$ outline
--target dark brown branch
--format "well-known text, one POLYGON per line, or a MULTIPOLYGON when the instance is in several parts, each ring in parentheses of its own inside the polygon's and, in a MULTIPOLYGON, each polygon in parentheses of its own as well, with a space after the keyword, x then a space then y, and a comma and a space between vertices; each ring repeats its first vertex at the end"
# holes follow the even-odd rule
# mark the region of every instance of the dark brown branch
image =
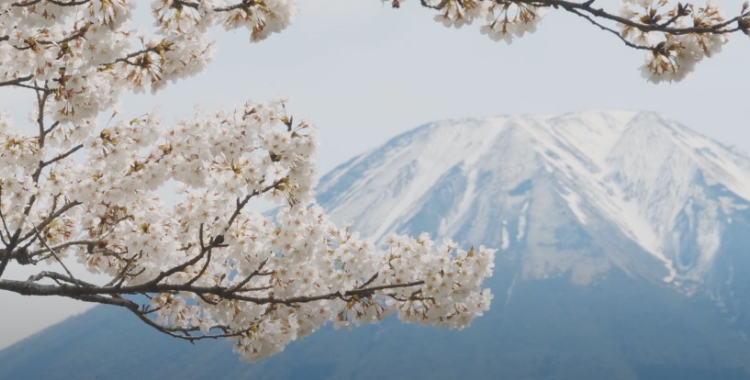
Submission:
POLYGON ((70 298, 86 302, 116 306, 127 308, 131 310, 138 310, 138 304, 132 301, 119 297, 112 297, 93 295, 80 295, 78 296, 70 297, 70 298))
POLYGON ((147 316, 148 313, 144 313, 130 309, 136 316, 149 326, 171 337, 190 341, 192 343, 197 340, 214 339, 234 337, 244 335, 251 331, 251 328, 237 331, 232 331, 228 326, 218 325, 210 326, 209 330, 220 329, 225 333, 219 334, 212 334, 192 335, 189 333, 200 331, 200 327, 190 327, 186 328, 180 327, 169 327, 160 325, 147 316))
POLYGON ((55 121, 50 127, 44 131, 44 135, 48 135, 50 133, 60 125, 60 123, 59 121, 55 121))
POLYGON ((52 248, 50 248, 46 241, 44 239, 36 228, 35 226, 34 230, 36 234, 36 235, 42 244, 48 249, 50 253, 63 268, 69 277, 75 281, 77 281, 73 275, 67 267, 52 248))
MULTIPOLYGON (((213 8, 213 12, 226 12, 241 9, 246 10, 252 7, 260 4, 260 1, 254 1, 242 0, 241 2, 223 7, 219 7, 213 8)), ((193 9, 198 10, 200 5, 199 3, 181 0, 174 0, 173 3, 179 6, 188 7, 193 9)))
MULTIPOLYGON (((266 304, 273 308, 278 304, 293 307, 298 304, 339 298, 347 302, 371 298, 375 292, 389 289, 404 288, 422 285, 423 281, 400 284, 391 284, 350 290, 343 293, 335 292, 320 295, 293 297, 285 299, 270 297, 259 298, 240 295, 221 287, 198 287, 182 284, 178 285, 146 283, 141 285, 121 287, 98 286, 55 272, 42 272, 26 281, 0 280, 0 289, 23 295, 46 296, 62 296, 82 301, 123 307, 129 310, 145 323, 159 331, 173 337, 191 341, 203 339, 224 338, 243 335, 252 329, 252 326, 246 330, 232 331, 229 327, 218 325, 209 326, 209 330, 221 329, 223 334, 202 333, 198 336, 190 333, 200 331, 199 327, 179 327, 160 325, 147 316, 160 309, 141 308, 135 302, 125 299, 123 295, 143 295, 164 293, 173 294, 180 292, 186 292, 194 294, 206 303, 217 304, 205 295, 213 295, 225 299, 245 301, 261 305, 266 304), (43 279, 51 279, 58 285, 44 285, 36 282, 43 279)), ((427 298, 414 296, 422 293, 418 290, 405 300, 424 300, 427 298)), ((385 296, 396 297, 393 293, 385 296)))
MULTIPOLYGON (((35 233, 31 231, 21 240, 22 229, 37 199, 36 194, 32 194, 29 198, 25 206, 21 216, 21 220, 16 230, 8 240, 8 244, 6 244, 6 252, 0 261, 0 276, 1 278, 7 266, 14 254, 14 250, 18 247, 18 244, 30 237, 35 233)), ((47 92, 41 93, 37 92, 38 110, 39 114, 37 122, 39 123, 40 133, 40 139, 42 139, 44 130, 43 117, 47 98, 49 94, 47 92)), ((37 184, 43 168, 41 161, 40 165, 32 175, 33 183, 37 184)), ((40 145, 43 145, 43 141, 40 141, 40 145)))
MULTIPOLYGON (((164 279, 174 274, 182 271, 190 266, 195 264, 201 260, 209 251, 211 247, 202 247, 201 252, 192 259, 188 261, 178 265, 164 272, 162 272, 155 278, 148 283, 155 285, 159 283, 164 279)), ((202 230, 202 223, 201 225, 201 232, 202 230)))
MULTIPOLYGON (((190 341, 234 337, 244 335, 251 331, 254 326, 250 326, 246 329, 235 331, 226 326, 218 325, 209 326, 209 331, 219 329, 224 333, 217 334, 202 333, 198 336, 191 333, 201 331, 198 326, 185 327, 160 325, 147 316, 161 308, 151 309, 146 307, 140 308, 137 304, 122 297, 126 293, 104 294, 95 291, 90 293, 84 292, 78 292, 74 294, 65 294, 69 298, 102 304, 107 304, 127 308, 143 322, 160 332, 173 337, 190 341)), ((340 298, 348 302, 353 300, 364 299, 370 299, 374 291, 414 286, 424 284, 420 281, 414 283, 386 285, 364 289, 348 291, 343 295, 339 292, 319 296, 305 297, 297 297, 284 300, 276 300, 272 297, 260 299, 261 303, 270 303, 270 311, 275 310, 275 305, 282 304, 290 306, 304 302, 313 302, 318 300, 340 298)), ((60 282, 72 282, 81 286, 91 286, 91 284, 78 281, 56 273, 45 273, 38 278, 52 278, 59 286, 50 286, 12 281, 0 280, 0 289, 9 289, 8 283, 20 284, 23 289, 15 289, 16 293, 24 294, 43 288, 49 289, 54 288, 60 288, 70 290, 83 288, 81 287, 71 287, 60 282)), ((202 300, 210 304, 216 304, 200 292, 201 288, 194 288, 193 292, 202 300)), ((415 293, 420 295, 421 291, 416 290, 408 300, 425 300, 421 297, 414 297, 415 293)), ((42 290, 38 295, 52 295, 53 292, 42 290)), ((177 291, 159 291, 159 293, 174 293, 177 291)), ((242 299, 247 297, 234 297, 233 299, 242 299)), ((392 293, 386 296, 396 297, 392 293)), ((139 293, 147 296, 147 293, 139 293)))
POLYGON ((592 7, 589 2, 581 3, 573 2, 562 0, 520 0, 518 2, 536 6, 561 7, 566 10, 576 9, 590 14, 594 16, 613 21, 632 27, 644 32, 657 31, 663 32, 675 35, 681 35, 693 33, 702 34, 716 34, 731 33, 739 29, 722 29, 749 15, 748 13, 740 15, 720 23, 707 27, 672 28, 665 24, 647 24, 636 22, 632 20, 606 12, 601 8, 597 9, 592 7))
MULTIPOLYGON (((273 289, 274 285, 268 285, 266 286, 257 287, 249 288, 241 288, 235 291, 237 293, 255 292, 273 289)), ((270 275, 270 273, 266 274, 260 274, 263 275, 270 275)))
POLYGON ((265 193, 274 189, 278 189, 279 185, 283 183, 288 178, 284 177, 276 181, 272 184, 261 190, 256 190, 252 193, 247 195, 241 202, 237 202, 236 209, 230 217, 224 229, 222 234, 226 234, 228 230, 244 208, 251 199, 257 196, 265 193))
POLYGON ((108 283, 104 286, 111 286, 120 287, 124 281, 127 275, 129 275, 128 271, 130 270, 130 267, 137 257, 139 255, 135 255, 131 258, 125 260, 126 264, 122 271, 119 272, 117 276, 116 276, 108 283))
MULTIPOLYGON (((10 239, 11 237, 11 233, 8 226, 4 215, 2 211, 2 197, 3 189, 1 184, 0 186, 0 220, 2 221, 2 225, 4 230, 7 235, 7 238, 10 239)), ((1 232, 0 234, 0 241, 6 246, 10 244, 9 240, 6 240, 3 236, 1 232)), ((0 258, 2 258, 2 255, 0 255, 0 258)))
MULTIPOLYGON (((450 1, 446 0, 443 0, 438 4, 434 6, 427 3, 426 0, 420 0, 422 6, 425 7, 432 9, 440 10, 444 8, 448 3, 450 1)), ((393 4, 398 4, 398 2, 397 2, 393 4)))
POLYGON ((24 82, 31 80, 33 77, 32 75, 27 75, 29 76, 21 77, 12 80, 1 82, 0 83, 0 87, 6 86, 17 85, 24 82))
MULTIPOLYGON (((662 23, 642 23, 608 12, 601 8, 592 8, 593 0, 582 2, 575 2, 564 0, 478 0, 482 1, 493 1, 504 6, 510 2, 530 6, 559 8, 584 18, 594 25, 608 32, 615 34, 629 47, 642 50, 653 50, 657 48, 641 46, 628 41, 612 28, 603 25, 594 19, 605 19, 645 32, 661 32, 673 35, 698 34, 726 34, 748 30, 747 26, 743 26, 750 16, 750 12, 743 8, 742 13, 737 16, 716 24, 709 26, 675 27, 672 26, 679 18, 689 16, 689 11, 683 6, 678 7, 677 14, 662 23), (735 27, 727 28, 735 23, 739 25, 735 27)), ((432 5, 425 0, 419 0, 422 6, 429 9, 442 10, 449 4, 448 0, 443 0, 436 5, 432 5)), ((394 0, 393 5, 397 9, 400 1, 394 0)), ((464 3, 460 2, 462 7, 464 3)))
MULTIPOLYGON (((137 64, 129 61, 130 59, 144 54, 151 53, 159 53, 159 49, 163 49, 165 47, 154 46, 130 53, 124 57, 118 58, 109 64, 119 63, 120 62, 138 66, 137 64)), ((107 66, 108 64, 104 64, 101 66, 107 66)), ((171 44, 166 47, 168 48, 171 44)))
POLYGON ((204 264, 198 274, 196 275, 185 284, 189 286, 193 284, 204 275, 209 266, 211 262, 212 252, 213 251, 209 248, 206 255, 206 260, 204 264))
POLYGON ((28 85, 23 83, 18 83, 14 86, 30 89, 37 91, 53 92, 55 91, 51 89, 47 89, 40 87, 32 85, 28 85))
MULTIPOLYGON (((0 280, 0 289, 11 291, 22 295, 33 296, 63 296, 67 297, 85 295, 115 295, 153 293, 170 293, 181 292, 197 294, 212 294, 225 299, 245 301, 260 305, 267 304, 282 304, 290 306, 294 304, 303 303, 354 296, 363 297, 371 295, 375 292, 389 289, 404 288, 423 285, 425 281, 418 281, 400 284, 389 284, 350 290, 343 293, 337 291, 318 295, 292 297, 288 298, 262 297, 253 297, 241 295, 219 286, 206 287, 181 284, 168 284, 149 282, 137 285, 124 286, 118 288, 97 286, 75 287, 64 285, 57 286, 51 285, 35 284, 31 282, 10 280, 0 280)), ((74 280, 57 273, 55 278, 64 280, 73 283, 74 280)), ((53 278, 48 276, 43 276, 39 278, 53 278)))
MULTIPOLYGON (((68 2, 56 0, 44 0, 46 2, 60 6, 76 6, 86 4, 90 2, 90 0, 68 1, 68 2)), ((41 2, 43 0, 33 0, 31 1, 23 1, 17 2, 12 4, 12 6, 17 7, 27 7, 35 5, 41 2)))
MULTIPOLYGON (((75 285, 77 287, 85 287, 91 289, 97 288, 98 287, 94 284, 79 280, 75 278, 71 275, 66 276, 56 272, 43 271, 31 277, 26 282, 34 283, 43 279, 51 279, 57 282, 61 281, 67 283, 75 285)), ((93 293, 78 294, 81 295, 96 295, 97 293, 93 293)), ((64 287, 65 285, 59 285, 64 287)))
MULTIPOLYGON (((45 128, 44 125, 44 111, 46 103, 47 98, 49 94, 48 92, 41 90, 36 90, 38 110, 37 108, 37 122, 39 130, 38 143, 40 149, 44 147, 45 134, 44 133, 45 128)), ((38 174, 35 174, 41 172, 43 165, 40 165, 36 173, 32 176, 37 183, 38 178, 38 174)))
POLYGON ((224 12, 241 9, 246 10, 252 7, 253 6, 257 5, 261 2, 250 1, 244 0, 242 2, 235 4, 223 7, 220 7, 214 8, 215 13, 216 12, 224 12))
POLYGON ((265 259, 259 266, 259 267, 244 279, 240 282, 228 290, 231 293, 239 291, 237 290, 243 291, 243 290, 239 290, 256 276, 260 274, 260 272, 266 264, 268 260, 269 259, 265 259))
MULTIPOLYGON (((74 201, 65 204, 59 209, 53 213, 47 216, 42 222, 35 226, 36 229, 42 230, 54 220, 59 217, 72 208, 82 204, 82 203, 78 201, 74 201)), ((19 241, 24 241, 34 235, 33 230, 22 237, 19 241)))
POLYGON ((212 305, 217 305, 218 303, 208 299, 205 295, 198 293, 197 295, 202 301, 212 305))
POLYGON ((359 289, 364 288, 368 286, 374 281, 377 279, 378 275, 377 271, 371 278, 357 288, 359 289))
POLYGON ((566 9, 566 10, 583 18, 589 21, 589 22, 603 30, 611 33, 618 37, 626 46, 636 49, 641 50, 655 50, 656 48, 652 47, 637 45, 629 41, 620 34, 620 33, 613 29, 605 26, 599 23, 588 15, 582 13, 575 9, 566 9))
POLYGON ((43 168, 66 158, 74 153, 79 150, 83 148, 83 144, 79 144, 66 152, 62 154, 47 161, 45 161, 41 162, 40 167, 43 168))

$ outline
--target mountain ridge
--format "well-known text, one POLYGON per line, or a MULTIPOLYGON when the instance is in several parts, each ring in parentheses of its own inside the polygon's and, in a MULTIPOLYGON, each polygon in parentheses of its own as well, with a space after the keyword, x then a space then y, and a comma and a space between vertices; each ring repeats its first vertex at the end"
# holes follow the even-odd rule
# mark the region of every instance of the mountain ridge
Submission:
MULTIPOLYGON (((706 192, 693 186, 698 174, 703 187, 721 184, 729 194, 719 199, 718 204, 730 224, 732 211, 747 209, 750 196, 750 158, 651 112, 617 111, 593 111, 549 116, 506 116, 442 121, 426 124, 392 139, 382 147, 354 158, 335 169, 321 180, 321 193, 326 194, 320 201, 343 220, 367 220, 354 225, 364 233, 379 237, 402 226, 409 215, 415 214, 416 203, 447 173, 465 177, 464 195, 452 211, 454 219, 464 215, 476 188, 479 171, 491 172, 493 161, 525 173, 504 176, 496 181, 518 187, 530 180, 529 170, 545 170, 555 176, 556 190, 581 224, 585 225, 591 211, 616 224, 623 233, 664 264, 668 272, 663 278, 668 282, 701 281, 717 250, 717 235, 721 226, 706 226, 707 217, 699 220, 701 236, 696 238, 701 248, 701 257, 691 265, 674 265, 676 250, 666 238, 673 230, 674 220, 690 199, 702 196, 706 192), (387 168, 392 173, 373 173, 355 167, 376 162, 378 168, 387 168), (378 174, 386 179, 385 184, 373 182, 378 174), (329 190, 344 187, 348 190, 338 193, 329 190), (387 193, 399 194, 388 200, 387 193), (387 206, 372 207, 386 201, 387 206), (367 186, 369 191, 356 193, 367 186), (357 202, 349 202, 355 194, 357 202)), ((454 222, 444 217, 441 226, 433 231, 438 236, 449 236, 454 222)), ((522 214, 518 223, 525 224, 522 214)), ((499 186, 504 191, 513 191, 499 186)))

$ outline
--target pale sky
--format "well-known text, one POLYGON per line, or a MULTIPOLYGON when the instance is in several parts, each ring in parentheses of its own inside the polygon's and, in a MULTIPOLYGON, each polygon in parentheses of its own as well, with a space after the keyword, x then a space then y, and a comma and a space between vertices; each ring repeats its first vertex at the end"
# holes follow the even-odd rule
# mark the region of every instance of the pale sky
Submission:
MULTIPOLYGON (((291 98, 288 109, 297 117, 307 117, 319 127, 323 141, 318 160, 321 173, 410 129, 434 120, 518 113, 545 114, 594 109, 654 110, 718 141, 750 152, 750 38, 736 34, 722 53, 706 61, 682 83, 653 85, 639 76, 644 53, 625 47, 618 39, 595 28, 582 19, 562 12, 550 12, 536 33, 525 36, 509 46, 481 35, 476 24, 455 31, 433 21, 431 11, 418 7, 418 0, 407 0, 399 11, 374 0, 300 0, 301 11, 291 28, 258 44, 250 44, 247 31, 225 32, 218 28, 211 33, 219 48, 213 63, 203 75, 182 81, 155 95, 127 96, 122 107, 131 116, 141 115, 159 104, 164 116, 189 115, 196 103, 206 108, 229 107, 249 99, 262 100, 281 95, 291 98)), ((0 349, 90 306, 79 302, 46 298, 27 298, 0 292, 0 349)), ((4 89, 0 91, 0 108, 11 108, 20 115, 16 119, 23 120, 31 105, 14 90, 4 89)), ((733 14, 740 10, 742 0, 719 0, 733 14)), ((25 278, 29 273, 13 266, 9 277, 25 278)), ((615 11, 619 1, 601 1, 601 5, 615 11)))

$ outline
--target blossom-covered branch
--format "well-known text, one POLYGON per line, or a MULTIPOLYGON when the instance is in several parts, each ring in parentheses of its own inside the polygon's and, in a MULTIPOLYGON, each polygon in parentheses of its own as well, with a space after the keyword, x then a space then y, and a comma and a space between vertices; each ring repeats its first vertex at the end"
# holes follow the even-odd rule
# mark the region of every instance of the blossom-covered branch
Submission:
POLYGON ((314 158, 318 142, 316 129, 308 121, 294 122, 282 98, 268 103, 246 103, 227 112, 196 110, 195 116, 165 126, 154 113, 127 120, 116 110, 119 99, 126 92, 157 91, 167 84, 200 72, 209 63, 213 47, 204 37, 210 27, 221 24, 226 29, 247 28, 254 42, 287 28, 297 8, 288 0, 158 0, 151 2, 156 28, 152 33, 130 29, 135 0, 8 0, 0 2, 0 86, 31 90, 36 96, 31 118, 34 128, 16 127, 9 111, 0 114, 0 289, 28 296, 59 296, 125 308, 156 330, 181 339, 231 338, 244 359, 251 360, 277 353, 293 340, 306 335, 330 321, 337 326, 375 322, 394 312, 407 321, 462 329, 489 307, 491 294, 480 285, 493 269, 493 249, 462 250, 449 241, 436 248, 429 237, 392 236, 383 250, 346 228, 336 227, 313 201, 317 174, 314 158), (23 282, 7 278, 12 265, 33 266, 44 263, 61 271, 41 270, 23 282), (248 204, 257 197, 272 201, 279 207, 274 218, 248 209, 248 204), (79 268, 107 277, 106 284, 91 283, 75 276, 79 268), (110 108, 115 110, 108 125, 99 126, 98 117, 110 108), (173 183, 178 189, 168 203, 160 197, 173 183))
POLYGON ((485 249, 461 251, 450 241, 436 249, 429 237, 391 237, 384 251, 346 228, 337 228, 313 202, 312 191, 317 173, 312 161, 317 145, 317 133, 309 122, 294 123, 286 114, 284 100, 267 103, 248 103, 230 112, 197 112, 195 117, 167 127, 153 115, 119 122, 73 141, 68 134, 35 135, 13 127, 9 113, 0 114, 0 159, 0 214, 1 224, 0 277, 9 265, 61 264, 64 273, 43 271, 25 281, 0 279, 0 289, 30 296, 58 296, 124 307, 163 333, 191 340, 221 337, 233 337, 243 357, 250 360, 276 353, 291 341, 331 321, 340 326, 377 321, 395 311, 406 321, 461 328, 489 307, 490 293, 479 286, 491 273, 494 251, 485 249), (105 286, 78 280, 64 263, 73 258, 89 270, 112 278, 105 286), (274 219, 247 209, 248 201, 261 196, 281 206, 274 219), (170 207, 156 194, 169 181, 177 182, 179 199, 170 207), (77 155, 55 151, 58 146, 73 144, 77 155), (126 297, 135 295, 151 298, 146 306, 126 297))
MULTIPOLYGON (((485 23, 480 30, 494 40, 501 40, 510 43, 516 38, 535 31, 548 10, 563 10, 580 17, 599 28, 616 36, 628 47, 646 51, 646 62, 642 67, 643 76, 653 82, 678 81, 694 70, 696 63, 719 52, 729 39, 729 35, 738 32, 750 35, 750 7, 746 1, 734 17, 727 17, 724 10, 716 0, 710 0, 703 6, 669 0, 622 0, 619 12, 613 13, 595 5, 595 0, 581 2, 557 0, 420 0, 421 6, 439 11, 435 19, 447 26, 459 27, 480 20, 485 23)), ((404 0, 383 0, 397 9, 404 0)))

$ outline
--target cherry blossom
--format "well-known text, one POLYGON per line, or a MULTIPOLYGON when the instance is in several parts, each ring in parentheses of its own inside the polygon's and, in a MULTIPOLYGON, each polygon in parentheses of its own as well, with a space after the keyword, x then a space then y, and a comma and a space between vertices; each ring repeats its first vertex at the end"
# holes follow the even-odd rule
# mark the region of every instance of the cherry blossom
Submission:
POLYGON ((209 64, 214 47, 206 38, 211 27, 220 25, 227 29, 247 28, 254 43, 286 29, 297 11, 294 3, 285 0, 219 1, 156 0, 150 4, 156 27, 151 31, 130 29, 135 0, 5 1, 0 4, 0 84, 34 92, 37 98, 30 119, 31 127, 14 125, 10 112, 0 112, 0 289, 26 295, 53 295, 122 307, 162 333, 188 340, 223 337, 235 340, 235 351, 250 361, 277 353, 292 341, 305 336, 330 322, 338 328, 377 322, 393 313, 406 322, 461 329, 489 308, 492 294, 480 285, 492 274, 494 250, 483 248, 463 250, 448 240, 439 246, 424 234, 417 238, 393 235, 381 246, 349 229, 335 225, 315 202, 317 130, 309 120, 297 121, 287 113, 286 99, 248 103, 225 112, 197 110, 194 115, 167 124, 154 113, 126 119, 117 104, 127 92, 159 91, 168 84, 198 74, 209 64), (25 282, 1 278, 10 263, 31 266, 45 262, 60 271, 40 271, 25 282), (82 281, 68 269, 78 265, 109 279, 105 285, 82 281), (278 205, 272 217, 249 209, 247 204, 258 197, 278 205), (176 189, 175 202, 166 202, 160 196, 170 184, 176 189), (109 121, 101 125, 99 117, 114 110, 109 121), (133 300, 134 294, 149 300, 145 303, 133 300))

